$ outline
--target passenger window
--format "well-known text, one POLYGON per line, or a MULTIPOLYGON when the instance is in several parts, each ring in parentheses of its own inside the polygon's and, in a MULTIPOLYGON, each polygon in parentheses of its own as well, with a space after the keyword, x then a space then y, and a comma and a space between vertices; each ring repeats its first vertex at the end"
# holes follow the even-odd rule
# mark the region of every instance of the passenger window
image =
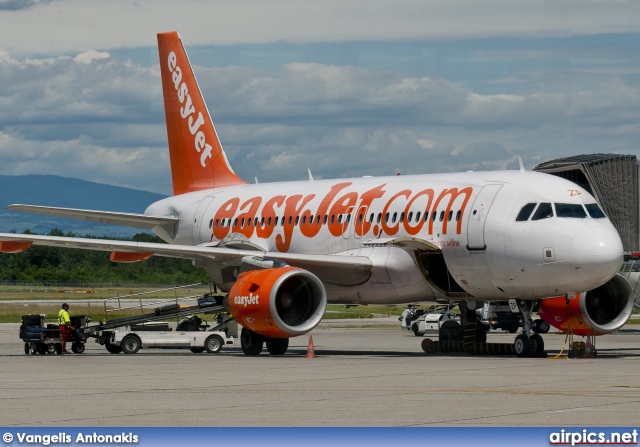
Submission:
POLYGON ((392 223, 395 223, 397 218, 397 214, 398 213, 394 212, 392 218, 392 223))
POLYGON ((400 221, 403 222, 405 217, 405 213, 403 211, 400 216, 400 221))
POLYGON ((439 219, 439 220, 441 223, 444 219, 444 211, 441 211, 439 219))
POLYGON ((240 227, 244 227, 245 223, 245 218, 242 218, 241 222, 240 227))
POLYGON ((420 221, 421 213, 422 212, 417 212, 416 215, 415 221, 416 223, 420 221))
MULTIPOLYGON (((302 221, 302 225, 305 225, 306 221, 306 216, 303 216, 302 221)), ((312 219, 311 217, 310 221, 311 223, 312 219)))
POLYGON ((371 213, 369 219, 369 223, 373 223, 374 219, 375 215, 374 217, 374 213, 371 213))
POLYGON ((346 222, 347 224, 351 222, 350 221, 351 214, 348 214, 346 217, 346 222))
POLYGON ((299 216, 296 216, 295 222, 295 226, 298 226, 299 222, 299 216))
POLYGON ((316 224, 319 224, 321 220, 321 215, 317 215, 316 218, 316 224))
POLYGON ((458 210, 456 214, 456 221, 460 221, 459 220, 461 216, 461 210, 458 210))
POLYGON ((215 226, 215 228, 218 228, 219 224, 219 219, 216 219, 215 226))
POLYGON ((535 221, 553 217, 553 209, 551 205, 551 203, 540 203, 540 204, 536 210, 532 218, 532 221, 535 221))
POLYGON ((590 204, 586 204, 585 206, 589 214, 592 218, 605 218, 606 216, 597 203, 594 203, 590 204))
POLYGON ((556 216, 563 218, 586 218, 587 214, 581 204, 573 204, 559 203, 555 203, 556 216))
POLYGON ((342 222, 342 214, 338 215, 338 223, 341 224, 342 222))
POLYGON ((268 226, 271 226, 272 221, 272 217, 269 217, 268 220, 268 226))
POLYGON ((276 215, 274 222, 274 226, 277 226, 279 221, 279 217, 277 216, 276 215))
POLYGON ((235 218, 233 223, 233 227, 236 228, 238 223, 238 219, 236 218, 235 218))
POLYGON ((434 222, 435 222, 435 221, 437 217, 437 211, 435 211, 431 213, 431 221, 434 222))
POLYGON ((527 221, 531 215, 536 206, 536 203, 529 203, 525 205, 524 205, 518 214, 516 218, 517 223, 518 222, 523 221, 527 221))
POLYGON ((453 215, 453 211, 451 209, 448 214, 448 219, 446 220, 451 221, 453 215))
POLYGON ((323 224, 324 225, 328 224, 327 223, 327 220, 328 216, 326 215, 324 215, 323 224))
POLYGON ((378 213, 378 214, 377 218, 376 223, 380 223, 381 219, 381 213, 378 213))
POLYGON ((335 220, 335 215, 331 215, 331 218, 330 223, 333 224, 335 220))
POLYGON ((411 222, 413 217, 413 212, 411 212, 408 214, 407 221, 407 222, 411 222))

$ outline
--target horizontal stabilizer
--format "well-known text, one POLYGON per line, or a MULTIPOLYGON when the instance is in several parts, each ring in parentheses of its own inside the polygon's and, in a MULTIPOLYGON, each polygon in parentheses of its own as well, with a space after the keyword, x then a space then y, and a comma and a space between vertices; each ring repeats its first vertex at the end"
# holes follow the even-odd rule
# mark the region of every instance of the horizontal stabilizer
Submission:
POLYGON ((75 219, 96 222, 148 229, 152 229, 158 226, 169 227, 176 225, 179 221, 178 217, 162 216, 149 216, 141 214, 102 211, 78 209, 18 204, 8 205, 7 209, 13 211, 18 211, 75 219))

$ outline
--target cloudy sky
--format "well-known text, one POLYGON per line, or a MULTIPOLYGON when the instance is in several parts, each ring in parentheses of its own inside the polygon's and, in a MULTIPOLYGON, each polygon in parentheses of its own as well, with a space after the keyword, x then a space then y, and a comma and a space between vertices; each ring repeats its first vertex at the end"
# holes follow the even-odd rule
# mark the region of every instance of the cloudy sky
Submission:
POLYGON ((528 169, 548 159, 585 153, 607 152, 640 155, 640 2, 633 0, 292 0, 137 0, 0 0, 0 175, 53 174, 170 194, 171 188, 156 41, 156 32, 179 30, 230 162, 238 174, 249 182, 256 176, 261 182, 305 179, 307 167, 319 178, 517 168, 521 156, 528 169))

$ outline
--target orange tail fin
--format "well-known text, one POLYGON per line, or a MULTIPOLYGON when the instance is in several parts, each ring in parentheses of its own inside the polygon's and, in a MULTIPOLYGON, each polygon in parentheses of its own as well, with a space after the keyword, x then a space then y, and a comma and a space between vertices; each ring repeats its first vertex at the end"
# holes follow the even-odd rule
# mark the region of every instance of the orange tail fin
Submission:
POLYGON ((158 43, 168 139, 174 195, 200 190, 225 186, 245 184, 234 172, 230 166, 219 140, 205 103, 178 33, 174 31, 158 34, 158 43))

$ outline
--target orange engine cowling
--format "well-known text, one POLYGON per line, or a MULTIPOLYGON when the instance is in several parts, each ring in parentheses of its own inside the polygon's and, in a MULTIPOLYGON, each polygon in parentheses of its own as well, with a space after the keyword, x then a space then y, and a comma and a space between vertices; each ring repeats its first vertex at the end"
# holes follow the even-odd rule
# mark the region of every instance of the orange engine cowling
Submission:
POLYGON ((609 281, 596 289, 583 293, 542 300, 539 312, 540 317, 549 324, 563 331, 571 330, 574 334, 579 336, 607 334, 619 329, 627 322, 633 311, 634 299, 631 287, 625 278, 618 274, 609 281))
POLYGON ((250 330, 266 337, 285 338, 302 335, 309 332, 319 324, 326 310, 327 300, 324 286, 315 275, 303 269, 292 267, 280 267, 241 273, 232 287, 226 301, 226 306, 236 321, 250 330))

